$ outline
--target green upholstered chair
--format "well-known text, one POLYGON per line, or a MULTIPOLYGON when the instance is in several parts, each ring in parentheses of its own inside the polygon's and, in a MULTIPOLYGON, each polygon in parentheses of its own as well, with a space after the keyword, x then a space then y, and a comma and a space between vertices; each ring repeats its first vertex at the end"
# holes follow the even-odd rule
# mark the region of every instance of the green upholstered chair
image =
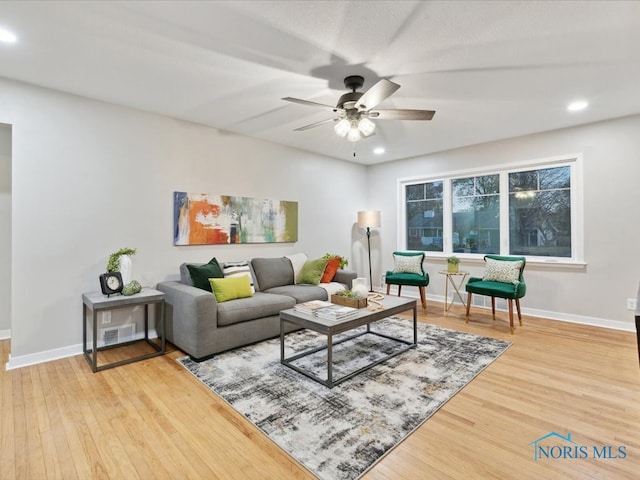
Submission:
POLYGON ((401 293, 401 289, 403 285, 418 287, 423 308, 426 309, 426 299, 425 288, 429 283, 429 275, 424 270, 423 263, 425 256, 424 252, 405 252, 398 251, 393 252, 394 262, 394 267, 393 271, 387 271, 385 277, 385 282, 387 286, 386 294, 389 295, 391 285, 398 285, 398 297, 401 293))
POLYGON ((510 326, 511 333, 514 334, 513 307, 513 301, 515 300, 520 327, 522 324, 522 319, 519 299, 525 296, 526 286, 523 274, 527 258, 519 256, 510 256, 486 255, 484 259, 486 264, 486 269, 484 278, 470 277, 465 287, 468 294, 466 309, 466 322, 469 322, 469 315, 472 298, 472 294, 491 296, 492 314, 495 322, 495 297, 507 299, 508 303, 510 326))

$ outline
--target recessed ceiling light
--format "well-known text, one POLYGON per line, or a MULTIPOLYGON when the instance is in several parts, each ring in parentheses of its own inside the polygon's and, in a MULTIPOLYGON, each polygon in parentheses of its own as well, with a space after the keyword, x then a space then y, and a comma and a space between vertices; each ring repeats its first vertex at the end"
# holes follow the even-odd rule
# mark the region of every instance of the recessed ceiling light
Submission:
POLYGON ((15 43, 17 40, 17 36, 8 30, 1 28, 0 29, 0 41, 8 43, 15 43))
POLYGON ((579 100, 573 102, 568 105, 567 109, 572 112, 584 110, 589 104, 587 101, 583 100, 579 100))
POLYGON ((376 147, 373 151, 373 153, 377 155, 381 155, 381 154, 385 153, 385 149, 382 147, 376 147))

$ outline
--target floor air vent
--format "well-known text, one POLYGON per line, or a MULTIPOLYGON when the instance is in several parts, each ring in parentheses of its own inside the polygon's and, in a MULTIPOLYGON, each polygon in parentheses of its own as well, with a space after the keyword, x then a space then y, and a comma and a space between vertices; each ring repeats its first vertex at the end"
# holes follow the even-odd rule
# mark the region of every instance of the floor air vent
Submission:
POLYGON ((103 346, 107 346, 134 340, 135 332, 135 323, 114 327, 105 328, 101 329, 101 338, 103 346))

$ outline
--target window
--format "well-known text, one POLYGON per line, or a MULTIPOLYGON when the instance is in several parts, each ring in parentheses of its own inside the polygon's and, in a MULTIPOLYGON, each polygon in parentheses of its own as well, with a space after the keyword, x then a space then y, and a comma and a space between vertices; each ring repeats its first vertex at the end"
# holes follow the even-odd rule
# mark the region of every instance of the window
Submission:
POLYGON ((462 176, 460 172, 431 179, 400 180, 400 185, 404 222, 398 243, 405 249, 437 252, 447 255, 454 253, 483 256, 489 254, 538 256, 541 261, 582 261, 582 237, 575 234, 581 219, 582 207, 579 194, 580 156, 545 160, 532 164, 462 176))
POLYGON ((410 185, 406 186, 406 214, 407 236, 407 249, 414 250, 443 252, 443 181, 432 182, 410 185))
POLYGON ((509 173, 509 244, 511 254, 569 258, 572 256, 571 245, 571 180, 570 169, 567 165, 560 167, 509 173))
POLYGON ((457 179, 452 179, 452 251, 458 253, 462 252, 479 253, 498 253, 500 242, 500 209, 499 178, 498 174, 480 176, 457 179))

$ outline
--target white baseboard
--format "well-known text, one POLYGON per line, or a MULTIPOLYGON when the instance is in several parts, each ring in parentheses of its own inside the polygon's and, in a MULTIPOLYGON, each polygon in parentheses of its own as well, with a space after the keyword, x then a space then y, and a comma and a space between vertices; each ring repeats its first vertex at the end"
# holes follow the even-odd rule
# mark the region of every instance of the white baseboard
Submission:
POLYGON ((5 366, 6 370, 10 370, 20 368, 37 364, 74 356, 82 353, 82 344, 55 349, 16 357, 9 354, 9 359, 5 366))
MULTIPOLYGON (((550 320, 587 325, 624 331, 635 332, 635 325, 633 321, 625 322, 617 320, 562 313, 522 307, 523 314, 550 320)), ((479 296, 474 296, 473 300, 472 308, 490 308, 490 302, 489 297, 479 296)), ((427 300, 430 300, 442 303, 445 301, 444 295, 427 295, 427 300)), ((420 299, 417 292, 403 292, 403 296, 420 299)), ((502 308, 499 300, 496 305, 496 310, 503 312, 508 311, 506 306, 502 308)), ((461 302, 457 298, 454 304, 461 305, 461 302)), ((382 290, 378 290, 382 293, 382 290)))
MULTIPOLYGON (((71 346, 25 355, 15 357, 10 354, 9 359, 5 366, 5 370, 10 370, 69 357, 82 354, 82 344, 78 344, 71 346)), ((149 338, 157 338, 158 336, 155 329, 149 329, 149 338)), ((134 337, 134 339, 139 340, 144 338, 144 332, 139 332, 134 337)), ((91 349, 91 342, 88 343, 87 349, 91 349)))
POLYGON ((0 340, 10 339, 11 337, 11 330, 0 330, 0 340))

